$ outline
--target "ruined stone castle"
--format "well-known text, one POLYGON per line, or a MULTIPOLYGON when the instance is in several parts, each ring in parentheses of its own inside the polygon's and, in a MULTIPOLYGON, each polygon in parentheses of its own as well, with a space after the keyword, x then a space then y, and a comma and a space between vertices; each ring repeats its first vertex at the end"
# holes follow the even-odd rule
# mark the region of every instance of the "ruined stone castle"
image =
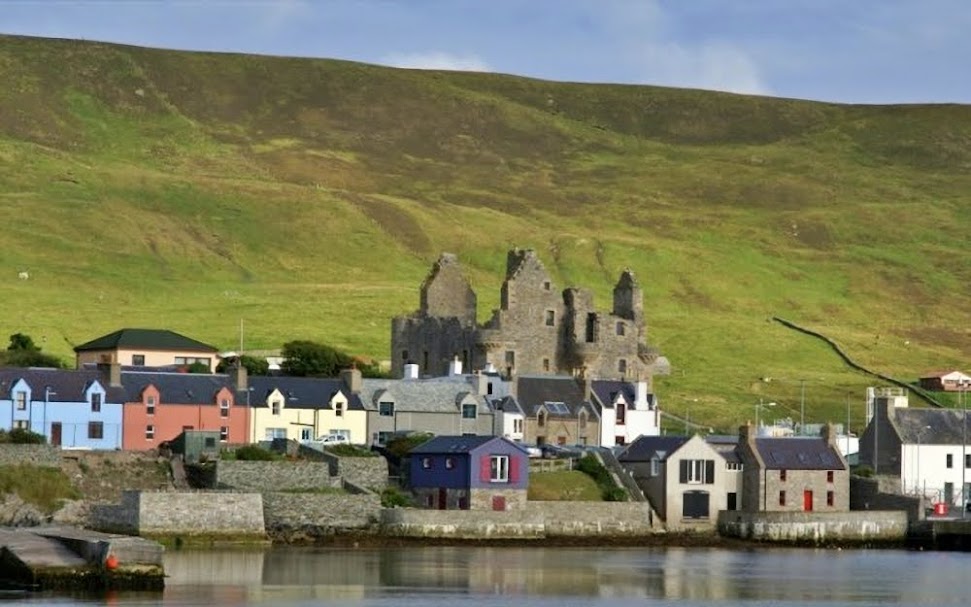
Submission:
POLYGON ((533 249, 515 249, 508 252, 506 277, 501 290, 501 306, 485 324, 477 323, 477 298, 454 255, 442 254, 420 287, 420 309, 409 316, 395 317, 392 321, 392 372, 400 378, 407 364, 418 365, 419 373, 426 376, 447 375, 452 361, 458 359, 466 370, 492 368, 509 377, 520 375, 582 375, 589 378, 649 380, 654 374, 666 372, 667 361, 646 344, 646 327, 643 312, 643 294, 631 271, 623 271, 613 291, 613 310, 607 314, 594 309, 592 292, 572 287, 559 292, 533 249))

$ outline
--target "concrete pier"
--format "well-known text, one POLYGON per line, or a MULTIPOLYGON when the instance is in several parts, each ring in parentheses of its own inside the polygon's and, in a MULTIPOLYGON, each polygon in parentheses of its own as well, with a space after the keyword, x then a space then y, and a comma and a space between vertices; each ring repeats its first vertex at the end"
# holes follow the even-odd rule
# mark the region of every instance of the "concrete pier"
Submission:
POLYGON ((143 538, 111 534, 70 527, 37 527, 33 528, 0 528, 0 585, 41 589, 82 589, 89 590, 118 589, 161 590, 164 584, 163 549, 160 544, 143 538))

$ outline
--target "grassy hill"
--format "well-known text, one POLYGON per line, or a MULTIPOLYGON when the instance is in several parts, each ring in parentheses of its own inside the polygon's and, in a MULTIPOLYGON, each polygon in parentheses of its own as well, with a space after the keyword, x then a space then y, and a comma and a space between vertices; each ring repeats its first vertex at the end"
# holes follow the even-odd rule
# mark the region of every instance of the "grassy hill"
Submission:
POLYGON ((967 242, 971 220, 971 113, 970 106, 851 106, 653 87, 557 83, 501 75, 402 70, 338 61, 165 51, 77 41, 0 37, 0 208, 3 212, 0 331, 29 333, 46 351, 69 359, 72 346, 123 326, 168 327, 227 349, 238 347, 240 319, 244 319, 246 349, 272 349, 295 337, 324 341, 362 355, 388 358, 390 317, 416 309, 419 283, 441 250, 459 254, 477 291, 483 319, 497 306, 506 250, 512 246, 535 247, 560 286, 592 287, 602 308, 622 267, 632 267, 644 288, 651 342, 671 358, 675 373, 656 384, 666 409, 723 429, 753 418, 758 399, 780 403, 766 417, 798 415, 803 385, 808 421, 843 420, 849 402, 854 427, 862 421, 863 388, 872 381, 848 369, 824 346, 768 320, 774 314, 830 335, 861 363, 908 380, 931 368, 968 367, 971 263, 967 242))

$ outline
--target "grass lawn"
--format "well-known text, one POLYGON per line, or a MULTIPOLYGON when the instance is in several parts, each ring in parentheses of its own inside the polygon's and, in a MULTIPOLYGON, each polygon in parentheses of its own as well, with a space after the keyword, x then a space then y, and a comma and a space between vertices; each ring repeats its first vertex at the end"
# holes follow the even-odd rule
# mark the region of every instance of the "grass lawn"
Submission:
POLYGON ((530 472, 529 483, 527 499, 534 501, 602 501, 601 492, 596 483, 590 476, 575 470, 566 471, 530 472))

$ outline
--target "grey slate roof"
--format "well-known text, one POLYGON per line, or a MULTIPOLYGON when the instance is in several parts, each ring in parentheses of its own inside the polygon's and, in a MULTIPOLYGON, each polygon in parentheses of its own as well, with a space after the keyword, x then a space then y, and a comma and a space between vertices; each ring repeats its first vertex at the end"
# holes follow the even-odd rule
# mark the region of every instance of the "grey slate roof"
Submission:
POLYGON ((843 470, 844 466, 837 450, 823 439, 814 437, 802 437, 768 438, 759 437, 754 439, 756 447, 765 465, 765 469, 820 470, 843 470))
POLYGON ((506 412, 523 414, 525 413, 515 397, 511 396, 507 396, 501 399, 489 401, 490 406, 493 410, 497 411, 501 410, 506 412))
POLYGON ((618 459, 622 462, 648 462, 656 458, 662 461, 666 461, 668 456, 685 444, 691 437, 675 435, 665 435, 663 436, 640 436, 625 449, 618 459))
POLYGON ((470 393, 471 387, 464 376, 418 379, 378 379, 366 378, 362 380, 361 400, 366 410, 377 410, 379 401, 387 391, 395 397, 395 406, 397 411, 404 411, 434 413, 457 412, 457 398, 460 393, 469 393, 477 403, 480 414, 492 413, 483 397, 470 393))
POLYGON ((539 376, 519 376, 518 381, 517 401, 525 413, 530 416, 535 416, 539 407, 548 402, 560 402, 565 404, 568 411, 567 413, 560 413, 547 407, 548 414, 552 417, 560 416, 569 417, 577 415, 579 409, 585 403, 583 393, 576 380, 571 377, 539 376))
POLYGON ((126 393, 125 402, 141 402, 143 391, 152 384, 160 391, 160 403, 194 405, 215 403, 217 393, 224 387, 232 391, 236 390, 233 381, 226 375, 200 374, 161 372, 123 372, 121 374, 121 381, 126 393))
POLYGON ((893 422, 903 443, 912 444, 959 445, 964 444, 964 425, 962 421, 962 415, 969 415, 967 419, 967 429, 971 437, 971 414, 959 410, 899 407, 893 409, 893 422))
POLYGON ((352 410, 363 410, 364 406, 359 396, 345 389, 343 381, 337 378, 298 377, 280 376, 249 376, 248 385, 251 390, 250 402, 251 406, 263 406, 266 402, 267 397, 275 390, 279 390, 286 398, 285 407, 296 409, 331 409, 330 400, 339 391, 343 391, 348 401, 347 409, 352 410))
POLYGON ((213 354, 219 351, 215 347, 187 337, 169 330, 125 328, 103 336, 75 347, 73 351, 78 352, 97 350, 112 350, 120 347, 131 348, 141 348, 149 350, 175 350, 201 352, 213 354))
POLYGON ((489 442, 495 440, 500 440, 496 436, 450 436, 444 435, 434 437, 411 450, 411 454, 441 454, 468 453, 489 442))
POLYGON ((19 379, 24 379, 31 388, 31 396, 34 401, 44 400, 45 389, 49 387, 48 402, 85 402, 85 392, 95 380, 106 390, 105 403, 124 403, 125 391, 120 387, 110 387, 106 378, 98 370, 72 370, 32 367, 28 368, 10 367, 0 369, 0 395, 5 399, 11 398, 10 389, 19 379))

